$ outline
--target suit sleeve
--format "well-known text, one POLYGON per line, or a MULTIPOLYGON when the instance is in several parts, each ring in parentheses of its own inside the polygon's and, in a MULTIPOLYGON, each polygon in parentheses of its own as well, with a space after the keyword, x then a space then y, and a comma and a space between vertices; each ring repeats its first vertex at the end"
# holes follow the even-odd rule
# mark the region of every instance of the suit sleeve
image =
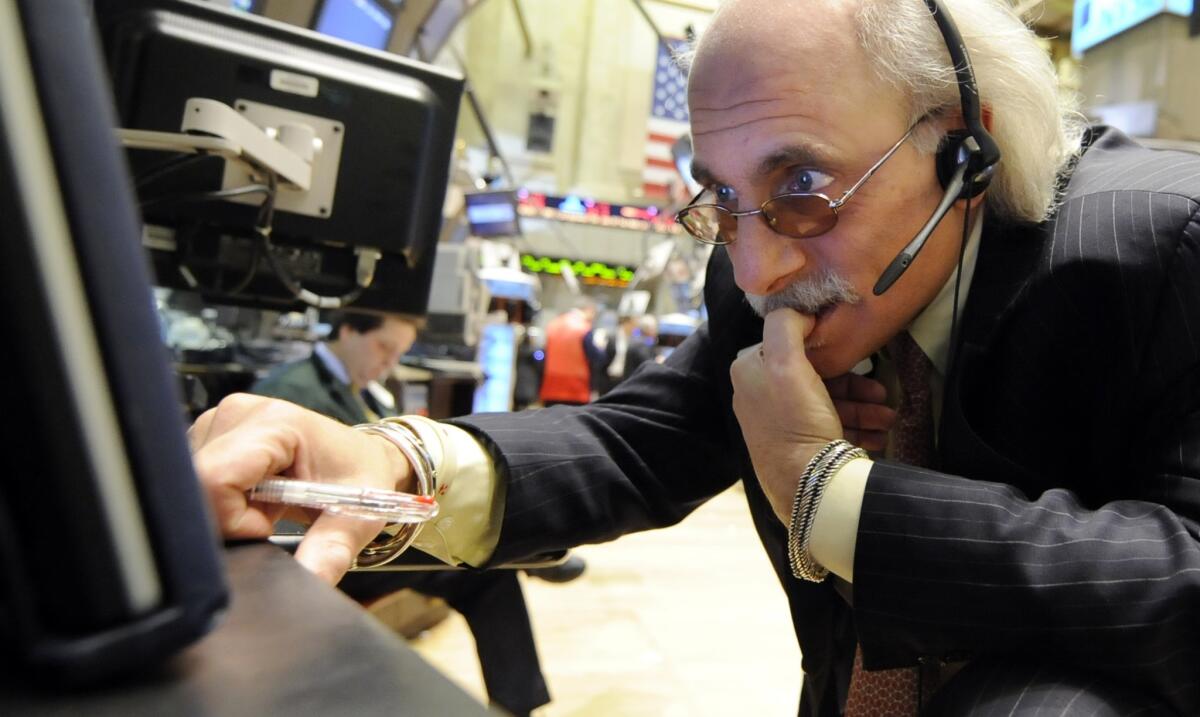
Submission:
MULTIPOLYGON (((873 467, 864 497, 855 560, 855 614, 868 667, 912 664, 919 656, 958 659, 975 654, 1034 653, 1040 658, 1073 663, 1141 687, 1165 699, 1182 714, 1200 714, 1200 494, 1200 254, 1200 226, 1194 216, 1181 235, 1162 282, 1142 353, 1141 372, 1129 378, 1137 387, 1128 409, 1134 416, 1127 436, 1135 468, 1120 477, 1119 495, 1105 504, 1085 507, 1074 492, 1057 488, 1031 497, 1010 486, 880 462, 873 467)), ((1100 476, 1064 475, 1061 485, 1082 486, 1100 476)))
POLYGON ((491 562, 505 562, 582 543, 608 541, 626 533, 674 524, 709 498, 731 485, 738 477, 713 382, 714 369, 707 326, 702 326, 674 352, 669 360, 620 385, 601 400, 584 407, 558 406, 516 414, 481 414, 455 420, 455 424, 475 434, 495 458, 506 485, 507 495, 499 544, 491 562))

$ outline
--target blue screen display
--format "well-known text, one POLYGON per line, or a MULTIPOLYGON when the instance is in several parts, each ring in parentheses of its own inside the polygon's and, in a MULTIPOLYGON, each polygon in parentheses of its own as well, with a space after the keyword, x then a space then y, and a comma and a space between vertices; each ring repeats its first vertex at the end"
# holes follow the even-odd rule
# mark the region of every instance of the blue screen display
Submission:
POLYGON ((514 325, 497 323, 485 325, 479 341, 478 352, 478 360, 483 370, 484 380, 477 388, 474 395, 473 412, 477 413, 498 412, 506 412, 512 409, 512 398, 515 384, 516 338, 514 325))
POLYGON ((386 47, 394 21, 393 11, 372 0, 325 0, 314 28, 320 33, 383 51, 386 47))
POLYGON ((1077 0, 1074 7, 1072 38, 1072 51, 1078 54, 1165 11, 1186 17, 1192 13, 1193 0, 1077 0))

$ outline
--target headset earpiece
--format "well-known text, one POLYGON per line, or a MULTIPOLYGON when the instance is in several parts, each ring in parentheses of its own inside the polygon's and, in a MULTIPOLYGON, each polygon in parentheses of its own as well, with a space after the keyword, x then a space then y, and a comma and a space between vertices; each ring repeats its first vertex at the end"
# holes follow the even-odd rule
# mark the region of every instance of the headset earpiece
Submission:
POLYGON ((978 196, 987 189, 994 171, 994 165, 988 166, 982 164, 983 160, 971 133, 964 129, 956 129, 948 132, 935 157, 936 169, 939 182, 945 190, 962 162, 970 162, 977 166, 972 166, 968 169, 962 192, 958 199, 968 199, 978 196))
POLYGON ((875 295, 881 295, 896 282, 912 263, 937 226, 958 200, 978 197, 988 186, 1001 156, 999 148, 984 126, 980 97, 966 47, 958 30, 940 0, 924 0, 945 42, 957 80, 963 122, 967 128, 949 132, 935 158, 936 171, 944 193, 936 209, 919 233, 908 243, 884 270, 873 289, 875 295))

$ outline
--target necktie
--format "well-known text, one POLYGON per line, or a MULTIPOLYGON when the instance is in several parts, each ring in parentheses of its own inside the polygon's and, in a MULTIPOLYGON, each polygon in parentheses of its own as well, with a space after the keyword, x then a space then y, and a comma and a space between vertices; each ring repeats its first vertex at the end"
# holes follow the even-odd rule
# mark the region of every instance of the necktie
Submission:
POLYGON ((896 424, 892 432, 892 458, 896 461, 919 467, 932 467, 935 459, 933 413, 930 379, 933 369, 932 363, 908 332, 903 332, 889 342, 888 353, 895 367, 902 397, 897 410, 896 424))
MULTIPOLYGON (((933 369, 932 363, 908 333, 903 332, 888 343, 889 356, 895 367, 901 395, 895 426, 891 434, 893 459, 911 465, 929 467, 934 459, 934 434, 930 376, 933 369)), ((861 648, 856 653, 845 713, 846 717, 893 717, 916 715, 918 711, 919 675, 917 668, 904 668, 876 671, 863 671, 861 648)))
POLYGON ((358 405, 362 411, 368 422, 376 422, 380 420, 380 415, 372 409, 370 404, 364 394, 365 389, 351 383, 350 390, 358 405))

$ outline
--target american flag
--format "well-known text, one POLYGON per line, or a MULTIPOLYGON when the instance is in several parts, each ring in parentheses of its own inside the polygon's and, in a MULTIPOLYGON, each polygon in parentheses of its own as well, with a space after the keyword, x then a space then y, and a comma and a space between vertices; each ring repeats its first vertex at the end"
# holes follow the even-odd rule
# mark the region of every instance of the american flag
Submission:
POLYGON ((683 39, 671 39, 659 43, 653 88, 652 108, 648 123, 646 151, 646 162, 643 174, 643 190, 646 197, 651 199, 670 200, 673 186, 678 186, 681 182, 671 155, 671 149, 675 142, 689 131, 689 117, 686 99, 687 77, 674 59, 674 54, 686 49, 687 41, 683 39))

